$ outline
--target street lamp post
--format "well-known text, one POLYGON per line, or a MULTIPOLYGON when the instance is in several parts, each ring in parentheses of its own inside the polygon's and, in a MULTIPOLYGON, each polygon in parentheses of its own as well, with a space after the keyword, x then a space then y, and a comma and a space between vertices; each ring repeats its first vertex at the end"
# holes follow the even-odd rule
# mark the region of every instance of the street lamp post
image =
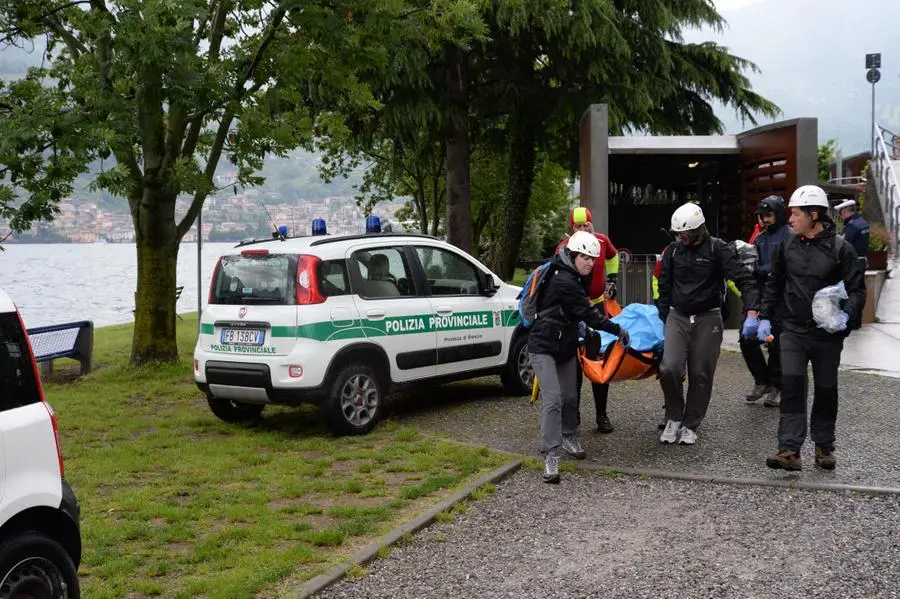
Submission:
POLYGON ((881 53, 866 54, 867 81, 871 83, 872 88, 871 95, 871 134, 870 159, 874 158, 875 150, 875 85, 880 79, 881 75, 879 70, 881 66, 881 53))

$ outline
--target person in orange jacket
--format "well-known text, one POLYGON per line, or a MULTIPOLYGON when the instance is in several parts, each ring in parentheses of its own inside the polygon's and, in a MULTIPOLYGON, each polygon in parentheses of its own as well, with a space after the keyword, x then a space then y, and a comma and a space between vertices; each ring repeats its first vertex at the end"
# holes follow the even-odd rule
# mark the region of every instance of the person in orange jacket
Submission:
MULTIPOLYGON (((570 222, 571 232, 586 231, 592 233, 600 243, 601 248, 600 259, 595 260, 592 274, 584 282, 591 303, 595 305, 616 298, 616 285, 619 268, 619 260, 618 251, 606 234, 594 232, 591 211, 585 207, 576 207, 570 214, 570 222)), ((597 431, 605 435, 615 430, 607 414, 609 384, 592 383, 596 412, 597 431)), ((583 379, 583 374, 580 367, 577 372, 577 385, 579 398, 583 379)), ((557 247, 557 251, 567 243, 569 235, 557 247)))

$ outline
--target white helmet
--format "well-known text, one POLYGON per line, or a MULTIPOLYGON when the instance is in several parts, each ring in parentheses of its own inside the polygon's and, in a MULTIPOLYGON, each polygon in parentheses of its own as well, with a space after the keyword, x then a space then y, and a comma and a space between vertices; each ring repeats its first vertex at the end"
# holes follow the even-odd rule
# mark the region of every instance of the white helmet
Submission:
POLYGON ((586 231, 578 231, 570 236, 566 246, 569 251, 582 254, 596 258, 600 257, 600 242, 593 234, 586 231))
POLYGON ((671 230, 676 233, 690 231, 696 229, 705 224, 705 219, 702 210, 697 204, 691 203, 687 203, 676 209, 671 218, 671 230))
POLYGON ((796 189, 791 196, 789 202, 788 207, 799 207, 816 206, 824 208, 829 208, 829 204, 827 196, 823 189, 814 185, 805 185, 796 189))

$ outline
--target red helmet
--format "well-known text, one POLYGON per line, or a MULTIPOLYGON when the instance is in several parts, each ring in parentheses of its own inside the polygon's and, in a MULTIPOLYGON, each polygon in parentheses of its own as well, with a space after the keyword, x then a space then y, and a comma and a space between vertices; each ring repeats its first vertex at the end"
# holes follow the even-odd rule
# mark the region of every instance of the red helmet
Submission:
POLYGON ((592 216, 590 210, 586 207, 578 206, 570 214, 570 227, 577 225, 588 223, 592 223, 592 216))

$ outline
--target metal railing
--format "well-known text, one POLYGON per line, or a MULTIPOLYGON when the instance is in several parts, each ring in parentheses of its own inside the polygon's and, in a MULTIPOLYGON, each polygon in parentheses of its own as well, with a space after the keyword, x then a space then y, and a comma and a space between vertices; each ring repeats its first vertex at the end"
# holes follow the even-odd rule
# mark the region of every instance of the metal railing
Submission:
POLYGON ((652 277, 656 262, 656 254, 637 254, 630 257, 627 262, 623 260, 620 264, 617 287, 618 301, 623 307, 631 303, 653 304, 652 277))
POLYGON ((900 175, 892 162, 900 160, 900 136, 895 134, 877 125, 874 143, 874 154, 870 166, 876 191, 885 221, 885 226, 890 234, 890 245, 891 253, 896 257, 898 253, 898 244, 900 244, 900 175))

